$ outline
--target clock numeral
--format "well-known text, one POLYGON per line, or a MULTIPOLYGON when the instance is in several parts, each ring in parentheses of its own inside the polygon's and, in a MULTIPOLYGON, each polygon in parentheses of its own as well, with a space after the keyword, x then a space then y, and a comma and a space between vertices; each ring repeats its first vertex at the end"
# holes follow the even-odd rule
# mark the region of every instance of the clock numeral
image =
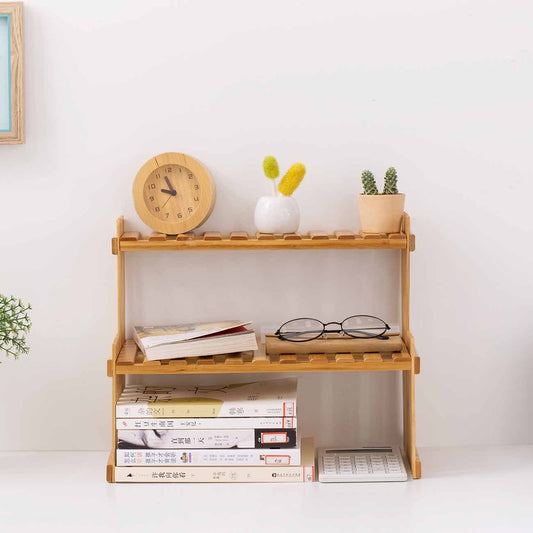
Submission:
POLYGON ((182 218, 182 213, 178 213, 177 216, 177 218, 182 218))
POLYGON ((172 167, 167 167, 166 169, 166 173, 167 172, 169 173, 173 171, 172 167))
POLYGON ((160 207, 155 207, 155 212, 159 212, 160 211, 160 207))
POLYGON ((150 189, 155 189, 156 187, 156 185, 154 184, 149 184, 148 187, 150 189))
POLYGON ((194 201, 198 202, 199 201, 199 197, 195 196, 197 197, 192 198, 194 199, 194 201))
POLYGON ((194 177, 195 176, 191 173, 188 173, 188 179, 193 179, 194 177))
POLYGON ((166 218, 170 217, 169 216, 169 212, 166 212, 168 213, 164 213, 166 214, 166 218))
POLYGON ((193 212, 193 208, 192 207, 188 207, 188 212, 191 213, 193 212))
POLYGON ((199 189, 199 185, 197 184, 194 185, 194 190, 198 190, 199 189))
POLYGON ((150 201, 154 201, 154 196, 151 196, 149 197, 150 201))
POLYGON ((160 174, 155 174, 155 177, 158 179, 160 179, 160 174))

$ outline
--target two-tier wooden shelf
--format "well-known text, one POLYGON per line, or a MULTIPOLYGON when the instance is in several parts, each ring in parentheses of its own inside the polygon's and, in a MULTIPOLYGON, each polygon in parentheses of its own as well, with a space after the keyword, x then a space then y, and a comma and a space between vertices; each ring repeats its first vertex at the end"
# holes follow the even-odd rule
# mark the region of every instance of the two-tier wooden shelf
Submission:
POLYGON ((126 376, 137 374, 199 374, 293 372, 401 371, 403 378, 403 406, 404 452, 410 465, 413 478, 421 478, 421 465, 416 448, 415 435, 415 374, 420 373, 420 359, 416 353, 414 339, 409 328, 409 302, 410 252, 414 251, 415 239, 411 233, 409 216, 404 214, 401 234, 359 234, 348 231, 338 231, 331 234, 317 231, 306 234, 258 234, 250 235, 244 232, 233 232, 228 235, 210 231, 200 235, 190 233, 173 236, 157 233, 145 237, 138 232, 124 232, 124 218, 117 219, 117 235, 112 240, 112 253, 117 256, 118 308, 118 332, 113 342, 112 359, 107 361, 107 375, 112 378, 112 448, 107 467, 107 481, 115 482, 115 462, 117 441, 115 405, 125 385, 126 376), (147 361, 132 340, 126 339, 125 324, 125 253, 137 251, 224 250, 279 250, 284 249, 396 249, 401 251, 401 271, 402 351, 391 353, 347 353, 327 354, 321 353, 268 355, 261 348, 258 352, 160 361, 147 361))

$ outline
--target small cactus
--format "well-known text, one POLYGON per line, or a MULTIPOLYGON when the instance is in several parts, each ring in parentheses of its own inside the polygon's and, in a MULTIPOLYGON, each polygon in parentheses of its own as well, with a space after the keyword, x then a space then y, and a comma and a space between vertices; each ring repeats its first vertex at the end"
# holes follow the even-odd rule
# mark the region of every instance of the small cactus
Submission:
POLYGON ((386 170, 385 176, 383 194, 385 195, 398 194, 397 183, 397 173, 395 167, 391 167, 386 170))
POLYGON ((304 165, 300 163, 294 163, 289 169, 280 182, 278 189, 284 196, 291 196, 303 179, 306 171, 306 169, 304 165))
POLYGON ((263 166, 264 172, 266 177, 270 179, 276 179, 279 175, 279 169, 277 161, 274 156, 266 156, 263 162, 263 166))
POLYGON ((379 194, 374 176, 372 172, 368 170, 362 171, 363 194, 368 195, 377 195, 379 194))

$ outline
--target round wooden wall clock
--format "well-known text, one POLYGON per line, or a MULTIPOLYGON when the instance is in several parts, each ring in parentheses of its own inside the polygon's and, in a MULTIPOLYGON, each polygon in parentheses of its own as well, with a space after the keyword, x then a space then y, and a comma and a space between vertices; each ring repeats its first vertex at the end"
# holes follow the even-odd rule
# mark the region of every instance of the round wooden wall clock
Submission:
POLYGON ((133 193, 135 208, 141 219, 150 227, 158 232, 169 234, 185 233, 199 226, 208 218, 212 211, 215 203, 216 195, 215 185, 207 170, 199 161, 187 155, 179 153, 165 153, 156 156, 147 161, 137 173, 133 186, 133 193))

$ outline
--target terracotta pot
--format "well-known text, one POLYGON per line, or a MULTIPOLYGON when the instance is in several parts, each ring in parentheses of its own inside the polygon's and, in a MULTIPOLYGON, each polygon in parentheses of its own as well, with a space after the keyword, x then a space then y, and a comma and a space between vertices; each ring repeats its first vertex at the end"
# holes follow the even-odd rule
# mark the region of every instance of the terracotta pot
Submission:
POLYGON ((369 233, 396 233, 400 231, 405 201, 405 194, 385 195, 369 195, 359 194, 359 208, 361 223, 361 231, 369 233))

